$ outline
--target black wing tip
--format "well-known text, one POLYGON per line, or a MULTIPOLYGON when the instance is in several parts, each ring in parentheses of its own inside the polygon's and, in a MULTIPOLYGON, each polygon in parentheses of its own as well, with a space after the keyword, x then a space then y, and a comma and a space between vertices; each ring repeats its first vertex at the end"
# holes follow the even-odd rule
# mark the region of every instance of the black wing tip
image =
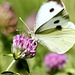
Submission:
POLYGON ((63 2, 62 4, 61 0, 49 0, 46 2, 55 1, 63 7, 63 2))

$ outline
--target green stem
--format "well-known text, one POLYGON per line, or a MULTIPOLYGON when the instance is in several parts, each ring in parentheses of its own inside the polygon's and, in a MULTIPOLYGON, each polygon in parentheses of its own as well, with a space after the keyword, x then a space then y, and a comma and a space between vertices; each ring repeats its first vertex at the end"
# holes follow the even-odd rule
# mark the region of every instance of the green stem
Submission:
POLYGON ((30 75, 30 73, 28 74, 30 75))
POLYGON ((7 72, 15 62, 17 60, 13 60, 10 64, 6 70, 7 72))

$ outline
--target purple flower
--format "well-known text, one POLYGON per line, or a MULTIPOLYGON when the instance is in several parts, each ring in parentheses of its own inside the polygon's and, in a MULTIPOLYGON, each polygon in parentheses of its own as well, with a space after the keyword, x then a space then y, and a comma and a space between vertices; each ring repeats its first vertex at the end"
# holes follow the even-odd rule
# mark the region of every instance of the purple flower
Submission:
POLYGON ((26 21, 26 24, 29 26, 30 30, 34 30, 34 26, 36 18, 36 13, 34 12, 30 14, 30 17, 29 15, 26 21))
POLYGON ((0 30, 4 35, 8 35, 15 32, 16 30, 17 22, 17 18, 15 13, 13 9, 11 4, 7 2, 3 2, 0 6, 0 30))
POLYGON ((48 71, 56 69, 62 69, 67 61, 67 58, 65 54, 60 54, 54 53, 50 53, 45 56, 44 63, 48 71))
POLYGON ((36 41, 31 39, 31 38, 25 36, 25 34, 21 35, 23 34, 18 35, 14 36, 13 41, 13 52, 15 55, 16 60, 18 58, 31 58, 35 56, 37 45, 36 41))

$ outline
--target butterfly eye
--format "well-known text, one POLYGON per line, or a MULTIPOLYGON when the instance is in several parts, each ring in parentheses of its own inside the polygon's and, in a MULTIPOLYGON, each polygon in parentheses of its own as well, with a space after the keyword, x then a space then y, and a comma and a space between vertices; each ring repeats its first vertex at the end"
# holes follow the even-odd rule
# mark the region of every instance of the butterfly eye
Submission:
POLYGON ((62 29, 61 25, 58 25, 56 28, 56 29, 61 30, 62 29))
POLYGON ((54 10, 54 8, 52 8, 51 7, 50 12, 53 12, 54 10))
POLYGON ((61 21, 57 20, 53 23, 56 24, 60 22, 61 21))

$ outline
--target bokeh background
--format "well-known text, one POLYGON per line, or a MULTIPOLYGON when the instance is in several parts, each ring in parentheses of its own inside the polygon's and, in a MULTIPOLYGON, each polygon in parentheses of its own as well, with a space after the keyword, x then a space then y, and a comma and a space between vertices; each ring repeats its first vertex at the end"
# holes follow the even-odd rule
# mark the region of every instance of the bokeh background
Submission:
MULTIPOLYGON (((11 4, 14 11, 16 15, 17 19, 17 29, 20 31, 17 31, 11 34, 2 34, 4 33, 0 32, 0 73, 4 71, 5 69, 6 71, 6 69, 13 59, 12 57, 4 56, 2 55, 6 54, 11 53, 11 47, 13 39, 13 36, 17 34, 24 33, 25 33, 25 26, 19 19, 20 16, 26 23, 26 21, 31 14, 34 13, 35 13, 34 16, 34 18, 37 13, 39 9, 43 2, 48 1, 46 0, 0 0, 0 4, 1 6, 3 2, 9 2, 11 4)), ((34 58, 26 60, 28 61, 28 64, 30 69, 30 73, 31 71, 30 75, 42 75, 40 74, 45 75, 49 75, 45 69, 45 67, 43 65, 44 58, 46 54, 50 52, 48 49, 43 46, 39 44, 38 45, 36 52, 36 56, 34 58)), ((66 53, 68 58, 68 61, 64 68, 56 74, 54 75, 75 75, 75 45, 66 53)), ((70 18, 70 19, 75 25, 75 0, 62 0, 64 3, 69 14, 70 18)), ((19 73, 22 75, 27 75, 27 73, 22 65, 20 61, 19 61, 15 64, 14 64, 10 70, 11 71, 19 73)))

